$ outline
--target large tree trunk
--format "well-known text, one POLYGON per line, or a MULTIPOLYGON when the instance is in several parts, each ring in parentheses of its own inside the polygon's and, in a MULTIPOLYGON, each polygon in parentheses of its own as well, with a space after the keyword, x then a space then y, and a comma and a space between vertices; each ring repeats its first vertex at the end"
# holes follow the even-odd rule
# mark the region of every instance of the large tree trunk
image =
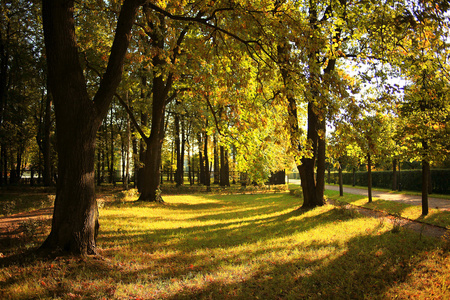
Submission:
POLYGON ((96 253, 95 239, 98 228, 98 214, 94 188, 95 184, 94 179, 95 140, 97 125, 91 121, 91 115, 87 110, 84 114, 80 108, 76 120, 63 122, 57 120, 58 167, 57 192, 52 224, 52 231, 41 248, 64 250, 77 254, 92 254, 96 253))
POLYGON ((160 180, 161 153, 164 136, 164 102, 162 107, 160 107, 154 103, 153 112, 151 133, 150 137, 146 140, 147 149, 144 155, 144 165, 142 169, 141 184, 141 193, 139 199, 140 201, 159 202, 163 202, 160 192, 160 180))
POLYGON ((319 181, 319 184, 316 183, 315 172, 316 160, 319 158, 324 160, 325 156, 325 141, 320 141, 322 138, 318 135, 319 125, 318 117, 314 110, 313 104, 310 102, 308 105, 308 126, 307 135, 308 139, 311 143, 311 148, 312 156, 302 158, 302 164, 298 166, 298 169, 300 174, 304 200, 302 208, 313 208, 324 204, 323 197, 324 179, 324 161, 318 165, 320 173, 318 177, 319 181))
POLYGON ((119 19, 107 69, 101 80, 99 88, 93 100, 89 97, 83 72, 79 60, 73 14, 74 10, 73 1, 59 0, 48 0, 43 2, 42 10, 48 70, 49 86, 53 96, 56 118, 57 145, 58 155, 58 174, 57 189, 51 233, 40 248, 51 251, 66 251, 77 254, 96 254, 96 233, 98 229, 98 214, 94 188, 95 190, 94 166, 96 133, 103 119, 106 115, 114 93, 121 79, 123 63, 130 38, 130 33, 139 3, 133 0, 125 0, 123 4, 119 19))
POLYGON ((152 90, 153 94, 153 100, 152 119, 150 136, 145 140, 147 147, 144 156, 144 165, 142 170, 141 185, 141 194, 139 198, 140 201, 163 202, 160 192, 160 173, 162 144, 164 139, 164 124, 165 106, 167 94, 162 76, 154 77, 152 90))

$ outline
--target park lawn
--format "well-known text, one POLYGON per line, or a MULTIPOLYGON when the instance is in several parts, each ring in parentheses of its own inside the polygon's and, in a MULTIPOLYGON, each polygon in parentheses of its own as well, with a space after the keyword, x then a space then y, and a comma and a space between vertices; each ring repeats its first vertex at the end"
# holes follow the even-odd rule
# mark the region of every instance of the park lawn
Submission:
MULTIPOLYGON (((393 234, 390 223, 361 216, 352 211, 328 205, 307 211, 297 210, 301 200, 286 193, 270 193, 250 195, 209 195, 205 194, 165 196, 165 204, 135 202, 137 196, 133 192, 115 197, 106 198, 100 210, 100 232, 98 240, 101 257, 65 257, 47 260, 31 257, 8 264, 4 257, 0 271, 0 298, 5 299, 244 299, 349 299, 425 298, 445 299, 450 297, 450 268, 449 243, 429 238, 404 230, 393 234)), ((45 237, 45 233, 32 239, 34 244, 40 243, 45 237)), ((23 248, 10 251, 18 252, 23 248)))
MULTIPOLYGON (((395 194, 401 194, 417 196, 421 196, 421 192, 416 191, 404 190, 398 191, 394 191, 391 189, 373 187, 372 190, 374 191, 378 191, 395 194)), ((450 195, 444 194, 436 194, 434 193, 429 195, 429 197, 433 197, 437 198, 448 199, 450 200, 450 195)), ((347 185, 343 185, 344 188, 355 188, 367 190, 367 186, 359 186, 347 185)), ((340 186, 337 184, 327 183, 327 185, 336 186, 340 186)))
POLYGON ((443 227, 450 229, 450 211, 442 210, 430 207, 428 216, 422 216, 422 210, 421 206, 414 205, 393 201, 388 201, 373 197, 372 203, 368 203, 368 197, 361 195, 345 194, 341 198, 338 191, 326 190, 325 195, 331 199, 333 199, 341 203, 346 203, 371 209, 386 212, 393 215, 405 218, 443 227))

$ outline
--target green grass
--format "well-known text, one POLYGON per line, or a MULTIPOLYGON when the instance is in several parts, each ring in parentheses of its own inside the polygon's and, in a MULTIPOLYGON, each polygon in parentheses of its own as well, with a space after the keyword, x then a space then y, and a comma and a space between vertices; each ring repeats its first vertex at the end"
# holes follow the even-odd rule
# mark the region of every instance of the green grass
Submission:
POLYGON ((390 214, 399 216, 413 220, 417 220, 429 224, 441 226, 450 229, 450 211, 447 211, 433 208, 429 208, 429 214, 426 216, 422 216, 422 210, 421 206, 405 204, 397 201, 388 201, 373 197, 373 201, 369 204, 368 197, 361 195, 345 194, 341 198, 338 191, 326 190, 325 195, 330 198, 338 201, 342 203, 346 203, 371 209, 386 212, 390 214))
POLYGON ((298 210, 301 200, 286 193, 245 195, 205 194, 165 195, 166 204, 133 202, 138 196, 132 191, 127 193, 117 192, 99 195, 104 204, 100 211, 100 231, 98 242, 103 257, 66 257, 49 260, 29 257, 24 260, 12 260, 8 257, 25 250, 28 242, 39 244, 44 239, 49 229, 28 240, 2 249, 5 258, 1 259, 0 280, 0 298, 5 299, 337 299, 450 298, 450 255, 445 250, 448 244, 404 230, 393 234, 391 225, 375 219, 363 217, 339 207, 328 205, 307 211, 298 210))

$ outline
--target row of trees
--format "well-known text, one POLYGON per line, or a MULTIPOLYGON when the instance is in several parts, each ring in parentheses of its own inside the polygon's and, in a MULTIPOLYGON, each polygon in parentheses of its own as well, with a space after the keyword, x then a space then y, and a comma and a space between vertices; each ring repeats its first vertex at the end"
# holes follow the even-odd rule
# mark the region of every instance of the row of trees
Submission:
MULTIPOLYGON (((42 129, 41 151, 34 151, 44 160, 52 152, 43 146, 52 139, 50 125, 53 119, 49 104, 54 103, 58 180, 52 231, 41 249, 60 249, 78 253, 95 253, 95 239, 98 228, 98 216, 94 190, 96 166, 98 178, 105 163, 113 171, 115 157, 112 150, 120 144, 124 154, 133 153, 141 201, 161 201, 159 190, 164 141, 173 141, 179 163, 186 152, 197 152, 203 174, 209 173, 211 159, 209 150, 212 139, 219 148, 213 162, 225 171, 230 151, 240 171, 247 171, 253 179, 263 178, 272 171, 283 168, 294 160, 301 176, 305 209, 322 205, 325 178, 327 122, 336 128, 333 149, 344 148, 346 136, 355 141, 366 139, 367 143, 358 147, 370 155, 381 142, 373 136, 383 137, 376 124, 381 115, 391 112, 410 135, 413 144, 415 137, 421 138, 421 151, 412 150, 428 163, 431 148, 442 157, 448 147, 436 148, 427 134, 414 126, 422 123, 424 128, 436 128, 448 134, 448 102, 446 98, 448 86, 447 24, 445 18, 448 6, 445 1, 401 1, 387 0, 382 2, 337 0, 327 1, 195 1, 191 2, 128 0, 122 1, 43 1, 42 9, 35 3, 12 0, 2 4, 2 23, 17 26, 10 40, 3 39, 9 27, 2 27, 2 53, 10 51, 14 42, 27 44, 16 49, 25 52, 31 61, 26 64, 17 63, 21 71, 14 71, 12 56, 2 60, 2 120, 2 132, 10 138, 11 107, 23 100, 31 111, 41 112, 38 116, 15 121, 18 129, 27 122, 42 129), (406 78, 410 87, 397 97, 393 97, 388 79, 394 75, 406 78), (373 78, 379 80, 377 93, 371 93, 362 86, 373 78), (35 31, 35 38, 22 39, 15 35, 27 31, 35 31), (14 74, 28 87, 9 84, 14 74), (41 19, 43 25, 45 52, 40 27, 41 19), (29 81, 21 78, 28 71, 31 75, 29 81), (363 70, 360 74, 350 71, 352 67, 363 70), (29 24, 21 23, 23 16, 31 20, 29 24), (17 101, 13 101, 14 89, 19 94, 17 101), (350 134, 350 128, 357 128, 355 134, 350 134)), ((11 159, 13 153, 20 153, 19 143, 2 143, 2 174, 23 164, 11 159)), ((345 150, 335 150, 337 160, 345 150)), ((209 176, 204 176, 204 184, 208 185, 209 176)))

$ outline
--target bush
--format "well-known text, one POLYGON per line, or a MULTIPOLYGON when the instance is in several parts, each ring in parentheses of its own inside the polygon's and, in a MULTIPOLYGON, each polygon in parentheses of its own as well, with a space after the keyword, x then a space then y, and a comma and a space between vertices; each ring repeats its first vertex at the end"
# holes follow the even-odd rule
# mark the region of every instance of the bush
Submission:
MULTIPOLYGON (((422 170, 402 170, 398 175, 397 180, 403 190, 421 191, 422 181, 422 170)), ((450 194, 450 170, 446 169, 431 169, 431 176, 432 192, 440 194, 450 194)), ((390 189, 392 188, 393 175, 391 171, 372 171, 372 186, 374 187, 390 189)), ((368 186, 368 177, 367 172, 355 172, 355 185, 360 186, 368 186)), ((353 185, 353 172, 343 172, 343 183, 346 185, 353 185)), ((328 181, 328 176, 326 176, 328 183, 338 184, 338 172, 332 172, 330 175, 328 181)))

